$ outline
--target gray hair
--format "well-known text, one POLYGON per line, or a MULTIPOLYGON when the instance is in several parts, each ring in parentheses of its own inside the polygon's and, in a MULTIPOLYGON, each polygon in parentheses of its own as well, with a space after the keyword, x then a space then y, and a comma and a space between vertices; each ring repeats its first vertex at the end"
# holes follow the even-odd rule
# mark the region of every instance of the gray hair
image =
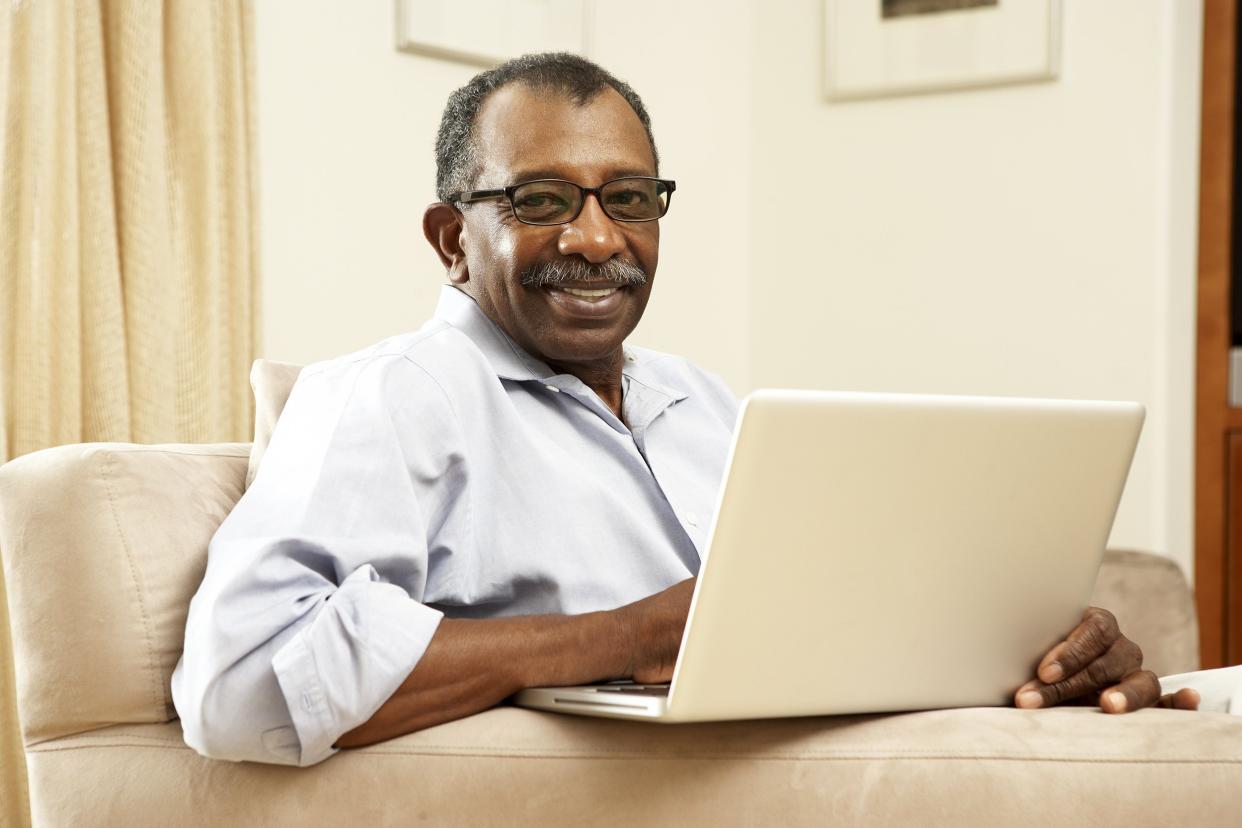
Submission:
POLYGON ((480 167, 473 131, 474 123, 483 103, 489 94, 510 83, 521 82, 535 89, 558 93, 579 106, 586 105, 609 86, 617 91, 630 105, 644 127, 658 171, 658 157, 649 116, 641 100, 631 87, 591 61, 570 53, 544 53, 520 56, 477 75, 450 96, 442 117, 436 141, 436 189, 438 198, 445 202, 452 193, 471 189, 480 167))

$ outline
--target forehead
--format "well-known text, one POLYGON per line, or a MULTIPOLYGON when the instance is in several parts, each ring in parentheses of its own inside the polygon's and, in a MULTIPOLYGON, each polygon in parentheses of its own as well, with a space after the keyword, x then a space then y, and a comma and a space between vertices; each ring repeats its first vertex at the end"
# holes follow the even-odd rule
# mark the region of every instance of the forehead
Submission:
POLYGON ((645 130, 636 113, 619 93, 609 87, 581 106, 556 91, 536 90, 522 83, 512 83, 491 94, 481 107, 475 126, 475 140, 479 155, 479 187, 503 186, 523 177, 560 177, 591 186, 616 176, 629 174, 656 175, 655 163, 645 130))

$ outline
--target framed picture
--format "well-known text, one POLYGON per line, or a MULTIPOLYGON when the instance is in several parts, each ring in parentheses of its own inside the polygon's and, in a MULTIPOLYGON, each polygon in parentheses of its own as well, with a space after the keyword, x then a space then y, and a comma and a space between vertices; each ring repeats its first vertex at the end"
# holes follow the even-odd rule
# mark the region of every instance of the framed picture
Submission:
POLYGON ((493 66, 524 53, 558 51, 587 54, 591 24, 591 0, 395 0, 396 47, 399 51, 457 61, 485 67, 493 66))
POLYGON ((826 96, 833 101, 913 94, 1055 79, 1060 70, 1061 0, 823 0, 823 79, 826 96))

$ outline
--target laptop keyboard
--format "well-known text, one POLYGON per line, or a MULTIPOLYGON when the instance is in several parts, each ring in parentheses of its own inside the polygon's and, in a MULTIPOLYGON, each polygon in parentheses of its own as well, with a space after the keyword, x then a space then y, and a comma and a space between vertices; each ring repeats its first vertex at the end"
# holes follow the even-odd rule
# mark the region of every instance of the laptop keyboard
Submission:
POLYGON ((616 693, 633 695, 656 696, 667 696, 669 689, 669 685, 618 685, 614 686, 601 686, 595 688, 596 692, 616 693))

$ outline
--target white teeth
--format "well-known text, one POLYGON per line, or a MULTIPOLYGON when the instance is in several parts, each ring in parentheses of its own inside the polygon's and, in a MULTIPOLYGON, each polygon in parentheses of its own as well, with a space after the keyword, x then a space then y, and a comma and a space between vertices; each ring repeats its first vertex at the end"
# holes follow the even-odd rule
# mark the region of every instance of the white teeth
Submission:
POLYGON ((598 298, 608 296, 615 292, 619 288, 588 289, 584 289, 565 287, 559 288, 572 295, 584 298, 598 298))

